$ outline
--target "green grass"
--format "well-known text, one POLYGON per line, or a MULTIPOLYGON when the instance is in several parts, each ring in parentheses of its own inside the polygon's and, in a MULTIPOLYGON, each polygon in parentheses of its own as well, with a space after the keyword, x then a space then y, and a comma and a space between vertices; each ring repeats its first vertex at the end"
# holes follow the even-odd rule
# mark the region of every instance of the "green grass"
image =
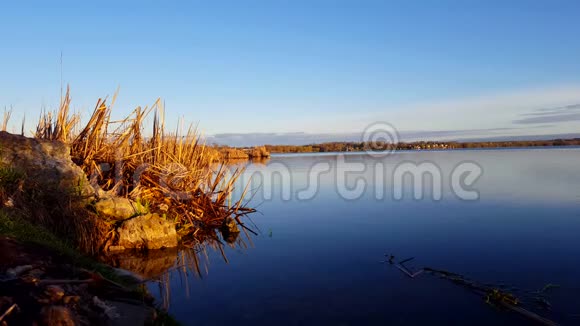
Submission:
MULTIPOLYGON (((52 250, 57 254, 65 257, 69 259, 73 265, 97 272, 111 280, 128 286, 128 279, 119 277, 111 267, 100 263, 89 257, 83 255, 72 245, 54 234, 49 230, 38 224, 33 224, 24 217, 22 211, 17 209, 0 208, 0 235, 9 236, 14 238, 23 243, 33 243, 52 250)), ((19 182, 25 178, 25 174, 12 167, 6 166, 0 166, 0 193, 10 192, 14 191, 19 182)))
POLYGON ((128 278, 121 277, 109 266, 100 263, 87 256, 84 256, 69 244, 46 229, 41 226, 30 223, 13 211, 1 209, 0 212, 0 235, 9 236, 14 238, 23 243, 30 243, 37 244, 52 250, 57 254, 70 259, 71 263, 78 267, 83 268, 97 272, 111 280, 127 286, 132 285, 128 278))
POLYGON ((15 185, 21 180, 25 178, 25 174, 22 172, 18 170, 11 167, 1 166, 0 167, 0 188, 11 187, 15 185))
MULTIPOLYGON (((21 210, 10 208, 0 208, 0 235, 14 238, 24 244, 28 243, 42 246, 51 250, 56 254, 68 259, 74 267, 87 269, 100 274, 104 277, 123 286, 134 291, 144 297, 149 295, 146 287, 130 276, 121 276, 110 266, 100 263, 92 258, 83 255, 72 245, 61 238, 56 236, 49 230, 38 224, 33 224, 24 217, 21 210)), ((24 173, 12 167, 0 165, 0 199, 6 199, 7 192, 12 193, 18 189, 19 185, 26 177, 24 173)), ((179 325, 179 323, 164 311, 157 309, 157 313, 158 317, 155 321, 155 325, 179 325)), ((149 206, 148 202, 140 202, 139 205, 143 210, 148 211, 149 206)), ((29 200, 34 198, 35 191, 29 194, 29 200)), ((82 184, 79 184, 79 195, 82 188, 82 184)))
MULTIPOLYGON (((0 209, 0 235, 13 237, 23 243, 31 243, 40 245, 46 248, 52 249, 56 253, 69 258, 76 267, 83 268, 97 272, 106 278, 133 290, 144 296, 147 295, 147 289, 141 285, 136 285, 135 280, 130 277, 121 276, 114 271, 110 266, 102 264, 89 257, 83 256, 70 245, 54 235, 48 230, 41 226, 32 224, 21 217, 14 211, 4 209, 0 209)), ((161 310, 157 310, 158 317, 154 324, 167 326, 180 325, 172 316, 161 310)))
POLYGON ((0 210, 0 235, 4 235, 13 237, 23 242, 29 242, 38 244, 52 249, 62 254, 69 256, 73 256, 77 254, 73 249, 46 229, 38 225, 35 225, 18 216, 13 212, 4 210, 0 210))

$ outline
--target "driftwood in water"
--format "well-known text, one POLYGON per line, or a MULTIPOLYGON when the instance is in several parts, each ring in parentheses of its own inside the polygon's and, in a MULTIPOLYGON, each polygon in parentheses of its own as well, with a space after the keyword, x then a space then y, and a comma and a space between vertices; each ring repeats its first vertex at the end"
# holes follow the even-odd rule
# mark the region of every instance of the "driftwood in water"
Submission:
POLYGON ((494 304, 503 307, 521 315, 542 325, 557 326, 558 324, 520 306, 519 299, 511 293, 500 290, 489 285, 481 284, 466 278, 462 275, 443 270, 440 270, 427 267, 422 268, 415 272, 412 271, 407 267, 404 264, 414 259, 414 257, 405 259, 396 263, 394 255, 384 255, 388 258, 382 263, 388 263, 394 266, 410 278, 414 278, 419 275, 428 272, 449 280, 456 284, 460 285, 469 289, 473 292, 482 296, 487 303, 494 304))

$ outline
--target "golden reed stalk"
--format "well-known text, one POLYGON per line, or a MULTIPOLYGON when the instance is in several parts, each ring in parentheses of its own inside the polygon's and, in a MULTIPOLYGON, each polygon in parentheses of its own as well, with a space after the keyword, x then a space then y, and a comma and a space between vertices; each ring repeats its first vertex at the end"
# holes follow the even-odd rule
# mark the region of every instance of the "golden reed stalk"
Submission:
POLYGON ((107 105, 106 99, 99 99, 87 123, 81 127, 80 115, 69 113, 70 99, 69 88, 56 114, 42 113, 34 135, 38 138, 62 141, 70 144, 72 160, 81 167, 90 178, 92 182, 96 182, 103 190, 147 204, 152 212, 157 212, 176 223, 176 227, 182 236, 194 235, 198 229, 221 227, 230 217, 239 221, 238 217, 253 211, 242 204, 243 197, 231 201, 235 182, 242 172, 241 168, 231 172, 220 159, 219 151, 204 144, 195 127, 190 126, 184 134, 179 127, 172 133, 166 132, 164 107, 159 99, 150 107, 137 107, 131 115, 120 121, 111 121, 111 108, 116 98, 117 93, 113 96, 112 105, 107 105), (153 118, 150 135, 145 133, 143 127, 146 119, 152 112, 153 118))

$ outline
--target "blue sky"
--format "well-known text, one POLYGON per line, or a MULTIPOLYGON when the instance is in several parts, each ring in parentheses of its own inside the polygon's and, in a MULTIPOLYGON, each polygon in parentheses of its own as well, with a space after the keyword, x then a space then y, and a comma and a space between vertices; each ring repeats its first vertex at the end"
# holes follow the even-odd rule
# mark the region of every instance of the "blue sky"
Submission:
POLYGON ((580 2, 575 1, 269 1, 114 2, 39 2, 13 1, 0 4, 0 32, 2 43, 0 54, 0 107, 12 107, 15 125, 26 114, 30 130, 42 107, 49 109, 58 106, 61 78, 60 56, 63 52, 63 81, 71 85, 73 108, 87 116, 99 97, 110 95, 121 86, 114 114, 121 117, 138 105, 150 105, 159 97, 165 100, 169 123, 175 123, 179 117, 198 124, 211 141, 240 144, 251 142, 310 142, 360 133, 371 122, 388 121, 403 134, 419 137, 435 137, 545 135, 580 132, 580 112, 574 106, 580 103, 580 2))

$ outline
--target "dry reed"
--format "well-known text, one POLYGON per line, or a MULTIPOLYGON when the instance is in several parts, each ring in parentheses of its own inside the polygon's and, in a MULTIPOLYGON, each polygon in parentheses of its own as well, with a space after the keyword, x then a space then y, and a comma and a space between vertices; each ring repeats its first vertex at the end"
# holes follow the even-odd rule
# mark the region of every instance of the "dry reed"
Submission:
MULTIPOLYGON (((36 129, 36 138, 64 141, 70 145, 73 161, 83 169, 93 185, 97 185, 104 191, 133 199, 149 206, 150 211, 159 213, 175 223, 180 235, 192 239, 201 230, 221 227, 232 218, 239 222, 239 217, 254 211, 242 204, 243 195, 235 201, 231 199, 235 182, 242 172, 239 168, 231 172, 225 164, 219 162, 219 153, 214 149, 205 145, 196 129, 191 125, 184 133, 179 126, 173 133, 165 131, 165 114, 163 104, 159 99, 150 107, 137 107, 130 116, 119 121, 112 121, 111 116, 111 105, 107 105, 106 99, 99 99, 87 123, 81 127, 79 115, 69 113, 70 96, 68 88, 57 114, 43 113, 36 129), (153 117, 150 133, 145 133, 143 128, 145 121, 152 113, 153 117)), ((117 93, 111 101, 114 103, 117 93)))
POLYGON ((12 109, 8 110, 5 108, 3 115, 3 118, 2 123, 0 126, 0 131, 7 131, 7 127, 11 117, 12 111, 12 109))

